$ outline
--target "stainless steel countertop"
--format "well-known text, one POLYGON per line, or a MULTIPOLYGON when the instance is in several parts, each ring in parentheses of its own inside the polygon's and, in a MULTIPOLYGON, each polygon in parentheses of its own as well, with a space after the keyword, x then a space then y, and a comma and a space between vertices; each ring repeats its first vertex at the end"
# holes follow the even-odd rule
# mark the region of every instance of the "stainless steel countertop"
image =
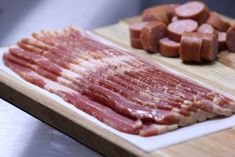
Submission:
POLYGON ((0 157, 30 157, 34 156, 41 157, 41 156, 46 157, 63 157, 67 156, 72 157, 77 157, 92 156, 97 157, 102 156, 96 152, 59 131, 44 123, 12 105, 8 103, 2 99, 0 99, 0 157))

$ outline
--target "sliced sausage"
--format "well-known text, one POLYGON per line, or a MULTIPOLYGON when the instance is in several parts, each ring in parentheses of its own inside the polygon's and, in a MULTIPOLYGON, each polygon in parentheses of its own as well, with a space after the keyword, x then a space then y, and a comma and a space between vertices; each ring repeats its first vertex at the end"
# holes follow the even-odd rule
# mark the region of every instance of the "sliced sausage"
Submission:
POLYGON ((159 50, 159 40, 167 35, 167 30, 166 25, 160 22, 153 21, 148 23, 147 23, 142 30, 140 36, 140 40, 142 44, 144 49, 150 52, 157 52, 155 51, 159 50))
POLYGON ((162 38, 159 43, 160 45, 160 53, 162 56, 171 57, 178 57, 179 55, 179 49, 180 43, 173 41, 166 37, 167 38, 162 38))
POLYGON ((197 27, 198 27, 198 23, 196 21, 189 19, 185 19, 187 20, 178 20, 169 24, 167 29, 168 31, 168 35, 170 39, 175 41, 180 42, 181 36, 184 32, 192 32, 196 31, 197 27))
POLYGON ((218 32, 209 24, 205 23, 201 25, 200 25, 198 29, 197 28, 197 32, 201 33, 212 34, 216 36, 217 38, 218 36, 218 32))
POLYGON ((205 23, 207 20, 209 16, 209 12, 207 7, 204 3, 196 1, 190 1, 192 2, 188 2, 177 7, 176 6, 175 12, 178 17, 182 19, 192 19, 196 21, 200 24, 205 23))
POLYGON ((203 40, 201 52, 201 59, 206 61, 210 61, 210 62, 215 60, 218 52, 218 41, 216 36, 212 34, 202 34, 203 36, 203 40))
POLYGON ((211 24, 211 25, 220 31, 224 31, 223 32, 227 31, 230 26, 230 24, 226 21, 222 19, 220 15, 215 12, 210 12, 210 15, 207 21, 207 23, 211 24))
POLYGON ((164 13, 170 18, 174 16, 175 14, 175 8, 179 5, 177 4, 162 4, 164 5, 159 5, 148 8, 144 10, 142 14, 146 14, 150 12, 154 12, 159 13, 163 12, 164 13))
POLYGON ((227 37, 226 44, 229 50, 230 51, 235 52, 235 25, 233 26, 232 26, 228 29, 227 33, 227 37))
POLYGON ((142 20, 146 22, 147 21, 156 21, 161 22, 167 25, 170 23, 168 22, 170 22, 168 17, 167 14, 163 13, 150 12, 143 14, 142 19, 142 20))
POLYGON ((141 30, 143 29, 144 25, 146 25, 146 22, 135 22, 137 23, 133 23, 129 25, 130 38, 133 39, 139 39, 140 37, 141 30))
POLYGON ((176 6, 178 5, 174 4, 166 4, 164 5, 160 5, 149 8, 144 10, 142 16, 142 20, 145 21, 157 21, 165 23, 166 25, 169 24, 171 18, 175 15, 174 11, 176 6))
POLYGON ((138 49, 143 49, 142 43, 141 43, 140 39, 130 39, 131 48, 132 47, 138 49))
POLYGON ((175 22, 175 21, 179 20, 177 16, 173 16, 171 19, 171 22, 175 22))
POLYGON ((180 52, 180 57, 183 62, 201 62, 201 49, 203 40, 202 35, 203 34, 198 33, 184 32, 181 39, 180 47, 179 54, 180 52))
POLYGON ((226 40, 227 36, 226 38, 227 35, 226 32, 218 32, 218 43, 219 51, 226 50, 227 49, 226 40))

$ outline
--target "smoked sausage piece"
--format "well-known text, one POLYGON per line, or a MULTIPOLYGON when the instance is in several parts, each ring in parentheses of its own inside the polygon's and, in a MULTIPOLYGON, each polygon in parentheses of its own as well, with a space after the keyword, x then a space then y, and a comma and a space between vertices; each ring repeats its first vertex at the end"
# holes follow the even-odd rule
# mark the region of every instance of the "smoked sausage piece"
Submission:
POLYGON ((226 38, 227 35, 226 32, 218 32, 218 43, 219 51, 226 50, 227 49, 226 40, 227 36, 226 38))
POLYGON ((165 23, 166 25, 169 24, 170 20, 175 14, 175 12, 174 11, 176 6, 178 6, 178 4, 166 4, 164 5, 160 5, 145 9, 142 14, 142 20, 145 21, 157 21, 165 23))
POLYGON ((235 25, 233 26, 232 26, 228 29, 227 33, 227 37, 226 44, 229 50, 230 51, 235 52, 235 25))
POLYGON ((203 35, 198 33, 184 32, 181 39, 180 50, 179 48, 180 57, 183 62, 201 62, 201 49, 203 40, 202 36, 203 35))
POLYGON ((182 19, 192 19, 196 21, 200 24, 205 23, 207 20, 209 16, 209 12, 207 7, 204 3, 196 1, 192 1, 181 5, 175 8, 175 12, 178 17, 182 19))
POLYGON ((201 25, 200 25, 198 29, 197 28, 197 32, 201 33, 212 34, 216 36, 217 38, 218 36, 218 32, 209 24, 205 23, 201 25))
POLYGON ((150 12, 143 14, 142 20, 146 22, 147 21, 156 21, 161 22, 167 25, 169 24, 169 20, 168 16, 164 13, 157 13, 153 12, 150 12))
POLYGON ((180 43, 173 41, 166 37, 167 38, 162 38, 159 43, 160 45, 160 53, 162 56, 171 57, 178 57, 179 55, 179 49, 180 43))
POLYGON ((132 47, 138 49, 143 49, 142 43, 141 43, 140 39, 130 39, 131 48, 132 47))
POLYGON ((211 24, 212 26, 220 31, 226 32, 230 26, 230 24, 226 21, 222 19, 220 15, 215 12, 210 12, 210 15, 207 21, 207 23, 211 24))
POLYGON ((196 21, 190 19, 186 19, 184 20, 178 20, 173 22, 169 24, 167 28, 168 32, 168 37, 172 40, 179 42, 180 42, 181 36, 184 32, 193 32, 197 30, 198 24, 196 21))
POLYGON ((143 28, 140 35, 140 40, 144 49, 150 52, 155 52, 159 50, 159 40, 167 35, 167 30, 166 25, 160 22, 153 21, 148 23, 143 27, 143 28))
POLYGON ((202 34, 203 36, 203 40, 201 52, 201 59, 206 61, 210 61, 210 62, 215 60, 218 52, 218 41, 216 36, 212 34, 202 34))
POLYGON ((171 19, 171 22, 175 22, 175 21, 179 20, 177 16, 173 16, 171 19))
POLYGON ((133 23, 129 25, 130 38, 133 39, 139 39, 140 38, 140 34, 142 29, 144 26, 145 24, 146 26, 146 22, 135 22, 137 23, 133 23))

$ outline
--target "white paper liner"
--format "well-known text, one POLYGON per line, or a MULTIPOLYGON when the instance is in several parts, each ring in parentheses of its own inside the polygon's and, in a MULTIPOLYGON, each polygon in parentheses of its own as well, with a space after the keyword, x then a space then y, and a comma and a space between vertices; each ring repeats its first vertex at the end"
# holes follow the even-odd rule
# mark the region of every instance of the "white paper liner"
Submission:
MULTIPOLYGON (((115 129, 114 129, 99 121, 95 118, 81 111, 72 105, 66 102, 60 97, 45 90, 30 83, 26 81, 20 77, 10 69, 4 65, 2 58, 3 52, 7 52, 7 48, 2 48, 0 51, 0 69, 7 73, 13 77, 18 79, 21 84, 26 84, 24 85, 34 89, 36 93, 42 93, 46 95, 55 101, 67 108, 86 118, 91 121, 104 128, 124 139, 130 143, 136 146, 142 150, 146 152, 150 152, 166 147, 176 144, 191 140, 195 138, 203 136, 235 126, 235 115, 225 118, 209 120, 199 123, 178 129, 174 131, 166 133, 161 135, 149 137, 140 137, 140 136, 123 133, 115 129)), ((128 51, 108 41, 97 36, 96 38, 105 43, 123 50, 128 51)), ((179 73, 164 66, 163 67, 174 72, 177 74, 179 73)), ((200 83, 199 81, 196 82, 200 83)), ((233 96, 228 96, 231 97, 233 96)))

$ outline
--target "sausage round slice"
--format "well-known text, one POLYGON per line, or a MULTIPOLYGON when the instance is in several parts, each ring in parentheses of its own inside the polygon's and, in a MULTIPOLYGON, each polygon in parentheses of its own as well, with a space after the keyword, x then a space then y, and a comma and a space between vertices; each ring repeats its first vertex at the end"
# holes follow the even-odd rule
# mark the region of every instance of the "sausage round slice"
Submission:
POLYGON ((160 13, 164 13, 165 14, 170 18, 174 16, 175 14, 175 8, 179 5, 177 4, 162 4, 164 5, 159 5, 148 8, 144 10, 142 14, 146 14, 150 12, 160 13))
POLYGON ((129 25, 130 38, 133 39, 139 39, 140 37, 141 30, 143 29, 144 25, 146 25, 146 22, 135 22, 137 23, 133 23, 129 25))
POLYGON ((181 39, 180 47, 179 51, 181 60, 184 62, 201 62, 201 50, 203 39, 201 34, 199 33, 184 32, 181 39))
POLYGON ((192 19, 196 21, 200 24, 205 23, 209 16, 209 12, 207 7, 204 3, 196 1, 190 1, 192 2, 188 2, 177 7, 176 6, 175 12, 178 17, 182 19, 192 19))
POLYGON ((171 57, 178 57, 179 55, 179 49, 180 43, 173 41, 166 37, 167 38, 162 38, 159 43, 160 45, 160 53, 162 56, 171 57))
POLYGON ((171 19, 171 22, 175 22, 175 21, 179 20, 177 16, 173 16, 171 19))
POLYGON ((142 43, 141 43, 140 39, 130 39, 131 48, 132 47, 138 49, 143 49, 142 43))
POLYGON ((159 50, 159 40, 167 35, 167 30, 166 25, 160 22, 157 22, 153 21, 148 23, 143 27, 143 28, 140 35, 140 40, 142 44, 144 49, 150 52, 155 52, 159 50))
POLYGON ((216 36, 217 38, 218 36, 218 32, 209 24, 205 23, 201 25, 200 25, 198 29, 197 28, 197 32, 201 33, 205 34, 204 33, 208 34, 212 34, 216 36))
POLYGON ((148 12, 144 14, 143 13, 142 20, 143 21, 156 21, 161 22, 167 25, 169 24, 169 19, 167 15, 168 14, 162 13, 164 12, 159 13, 153 12, 148 12))
POLYGON ((178 20, 173 22, 169 24, 167 29, 168 31, 168 35, 170 39, 175 41, 180 42, 181 38, 181 35, 185 32, 192 32, 196 31, 197 27, 198 27, 198 23, 195 21, 190 19, 187 19, 183 20, 178 20))
POLYGON ((229 50, 230 51, 235 52, 235 25, 231 27, 230 27, 227 32, 227 39, 226 44, 229 50))
POLYGON ((226 40, 227 36, 226 32, 218 32, 218 46, 220 51, 225 50, 227 49, 226 40))
POLYGON ((179 6, 176 4, 163 4, 165 5, 160 5, 145 9, 143 12, 142 16, 142 20, 145 21, 157 21, 162 22, 166 24, 169 24, 171 18, 175 15, 174 11, 176 6, 179 6))
POLYGON ((215 12, 210 12, 210 15, 207 21, 207 23, 211 24, 211 25, 220 31, 224 31, 223 32, 227 31, 230 26, 231 26, 228 22, 223 20, 220 15, 215 12))
POLYGON ((203 40, 201 52, 201 59, 206 61, 210 61, 210 62, 215 60, 218 52, 218 44, 217 37, 215 35, 211 34, 202 34, 203 36, 203 40))

